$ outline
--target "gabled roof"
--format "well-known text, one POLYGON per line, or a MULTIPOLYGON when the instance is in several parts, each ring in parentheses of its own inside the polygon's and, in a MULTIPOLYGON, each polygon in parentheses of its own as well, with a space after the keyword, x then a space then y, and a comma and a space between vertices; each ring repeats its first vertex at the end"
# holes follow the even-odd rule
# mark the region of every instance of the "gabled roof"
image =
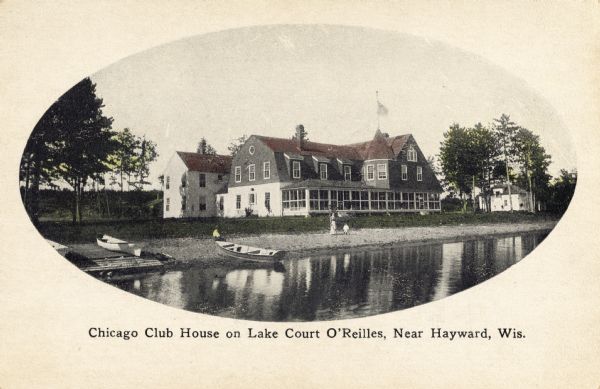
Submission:
POLYGON ((377 130, 374 138, 370 141, 346 145, 337 145, 305 141, 301 149, 295 139, 288 139, 254 135, 274 152, 282 152, 288 154, 307 155, 324 157, 332 159, 353 160, 384 159, 394 159, 398 154, 410 136, 410 134, 393 137, 387 137, 377 130))
POLYGON ((361 159, 360 156, 354 148, 350 146, 336 145, 305 141, 301 150, 298 146, 296 140, 290 139, 261 136, 255 136, 260 140, 268 147, 275 152, 280 152, 304 155, 317 155, 332 158, 340 157, 350 159, 361 159))
MULTIPOLYGON (((526 194, 529 193, 525 190, 515 185, 511 184, 510 189, 511 187, 511 194, 526 194)), ((508 185, 504 183, 505 184, 496 184, 492 186, 492 190, 497 189, 502 189, 502 194, 504 194, 508 195, 508 185)))
POLYGON ((188 169, 188 170, 201 172, 212 173, 229 174, 231 165, 232 157, 223 155, 211 155, 188 152, 183 152, 177 151, 177 153, 188 169))
POLYGON ((379 129, 378 129, 373 139, 369 144, 366 149, 366 160, 379 159, 391 159, 396 158, 391 148, 387 142, 387 138, 383 135, 379 129))

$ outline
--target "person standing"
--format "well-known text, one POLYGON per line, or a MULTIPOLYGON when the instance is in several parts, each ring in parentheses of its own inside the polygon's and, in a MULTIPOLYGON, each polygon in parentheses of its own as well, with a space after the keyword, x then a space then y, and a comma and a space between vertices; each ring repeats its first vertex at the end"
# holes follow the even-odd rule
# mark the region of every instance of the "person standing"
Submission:
POLYGON ((335 213, 333 210, 330 215, 330 233, 331 235, 335 235, 337 230, 335 213))
POLYGON ((218 227, 215 227, 212 234, 214 240, 217 241, 222 241, 223 239, 221 235, 218 230, 218 227))

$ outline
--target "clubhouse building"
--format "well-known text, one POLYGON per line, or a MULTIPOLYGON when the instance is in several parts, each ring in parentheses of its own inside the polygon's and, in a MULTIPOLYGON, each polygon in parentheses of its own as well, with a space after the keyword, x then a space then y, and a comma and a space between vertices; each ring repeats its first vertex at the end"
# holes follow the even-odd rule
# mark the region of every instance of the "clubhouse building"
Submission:
POLYGON ((269 216, 304 215, 326 213, 335 210, 353 213, 440 212, 440 195, 442 188, 413 136, 409 134, 391 137, 377 130, 372 140, 355 144, 339 145, 313 142, 303 139, 303 127, 299 125, 293 138, 289 139, 251 135, 231 161, 227 187, 215 192, 216 209, 223 217, 240 217, 248 215, 269 216))

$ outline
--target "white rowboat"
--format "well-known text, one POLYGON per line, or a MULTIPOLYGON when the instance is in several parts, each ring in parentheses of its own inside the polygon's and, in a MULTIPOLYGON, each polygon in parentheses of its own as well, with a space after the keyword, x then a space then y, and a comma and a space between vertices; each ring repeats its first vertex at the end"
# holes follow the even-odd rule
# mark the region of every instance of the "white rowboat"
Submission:
POLYGON ((101 247, 111 251, 121 252, 140 257, 141 253, 141 248, 135 246, 135 244, 125 241, 106 235, 101 236, 97 237, 97 244, 101 247))
POLYGON ((286 252, 281 250, 266 249, 248 246, 225 241, 215 241, 215 242, 222 253, 236 258, 255 261, 266 262, 277 262, 285 256, 286 252))

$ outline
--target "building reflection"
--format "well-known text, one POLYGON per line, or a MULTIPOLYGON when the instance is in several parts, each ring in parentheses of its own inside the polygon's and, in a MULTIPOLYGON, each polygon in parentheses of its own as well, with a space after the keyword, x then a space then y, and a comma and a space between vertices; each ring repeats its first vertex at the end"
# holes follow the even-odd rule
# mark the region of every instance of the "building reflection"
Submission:
POLYGON ((284 272, 270 268, 229 270, 224 268, 190 269, 146 276, 126 281, 113 282, 120 288, 165 304, 193 311, 229 317, 274 321, 305 321, 350 318, 370 315, 404 309, 443 298, 482 282, 511 266, 535 248, 546 235, 540 234, 524 234, 506 237, 472 239, 455 243, 433 243, 406 245, 373 250, 357 250, 283 261, 284 272))

